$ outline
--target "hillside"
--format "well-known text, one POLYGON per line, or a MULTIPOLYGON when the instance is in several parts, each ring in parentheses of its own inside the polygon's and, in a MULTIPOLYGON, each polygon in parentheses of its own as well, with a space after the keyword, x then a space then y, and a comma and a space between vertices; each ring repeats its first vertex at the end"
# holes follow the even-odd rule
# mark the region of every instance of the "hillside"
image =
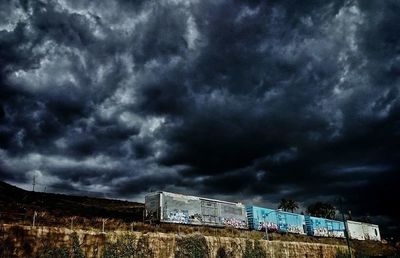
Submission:
MULTIPOLYGON (((214 236, 223 237, 244 238, 258 240, 263 239, 265 233, 254 231, 243 231, 230 228, 222 229, 203 227, 193 227, 181 225, 173 225, 169 224, 157 226, 147 225, 142 223, 143 217, 144 205, 140 203, 108 199, 88 197, 84 196, 75 196, 27 191, 0 181, 0 224, 4 223, 18 226, 27 225, 31 225, 34 212, 37 211, 36 221, 36 225, 41 226, 51 226, 60 230, 71 227, 72 220, 74 229, 94 230, 95 233, 104 230, 111 233, 117 230, 132 230, 138 232, 153 232, 179 234, 190 234, 199 233, 205 236, 214 236), (103 228, 105 219, 107 219, 103 228)), ((289 242, 305 242, 319 244, 342 245, 346 245, 345 239, 325 238, 321 238, 288 234, 271 233, 270 240, 289 242)), ((352 240, 351 244, 354 249, 360 252, 373 255, 384 254, 391 254, 397 251, 393 247, 379 242, 369 241, 358 241, 352 240)))
POLYGON ((17 218, 12 214, 23 215, 23 214, 30 215, 35 211, 41 214, 45 214, 49 217, 58 218, 75 216, 89 219, 96 218, 109 218, 116 219, 128 222, 137 221, 142 221, 144 206, 142 203, 90 197, 82 196, 74 196, 68 195, 27 191, 11 185, 4 182, 0 182, 0 211, 2 220, 17 218))

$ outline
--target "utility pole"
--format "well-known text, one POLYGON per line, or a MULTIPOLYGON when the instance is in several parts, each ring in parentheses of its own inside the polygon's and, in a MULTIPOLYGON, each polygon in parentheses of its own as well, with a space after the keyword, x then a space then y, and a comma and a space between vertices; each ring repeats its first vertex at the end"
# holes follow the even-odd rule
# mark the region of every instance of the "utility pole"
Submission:
POLYGON ((351 249, 349 237, 347 224, 344 213, 343 214, 342 200, 343 199, 339 198, 340 207, 340 211, 342 216, 342 218, 344 225, 345 229, 344 233, 346 240, 346 242, 348 247, 349 257, 352 258, 353 258, 352 251, 351 249))
POLYGON ((35 172, 33 176, 32 186, 32 190, 34 193, 35 189, 36 180, 36 176, 35 172))

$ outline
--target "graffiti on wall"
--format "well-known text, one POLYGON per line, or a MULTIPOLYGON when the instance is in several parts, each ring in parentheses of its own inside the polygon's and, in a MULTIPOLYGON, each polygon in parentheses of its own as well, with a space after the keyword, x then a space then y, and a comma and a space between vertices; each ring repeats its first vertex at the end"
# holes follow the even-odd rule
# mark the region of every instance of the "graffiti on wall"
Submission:
POLYGON ((365 240, 379 240, 378 236, 375 235, 375 236, 372 234, 365 233, 364 236, 365 240))
POLYGON ((168 220, 175 223, 189 224, 189 215, 187 210, 173 210, 175 211, 170 211, 168 215, 168 220))
POLYGON ((328 236, 328 229, 323 227, 317 227, 313 229, 313 235, 316 236, 328 236))
POLYGON ((330 237, 343 238, 345 237, 344 232, 345 231, 339 230, 334 230, 332 231, 328 231, 328 236, 330 237))
POLYGON ((197 213, 195 214, 190 216, 190 222, 194 224, 199 224, 203 223, 203 216, 202 218, 201 214, 197 213))
POLYGON ((228 226, 236 228, 246 228, 247 226, 246 222, 242 220, 234 218, 221 218, 222 223, 226 226, 228 226))
POLYGON ((258 230, 262 231, 266 231, 265 230, 267 227, 268 231, 273 232, 277 232, 278 230, 278 225, 276 223, 270 222, 259 222, 258 230))
POLYGON ((287 230, 287 232, 292 233, 299 234, 303 234, 304 232, 304 230, 302 226, 292 225, 288 225, 287 230))
POLYGON ((343 230, 328 230, 327 228, 323 227, 317 227, 313 229, 313 235, 316 236, 330 237, 343 238, 345 237, 344 232, 343 230))

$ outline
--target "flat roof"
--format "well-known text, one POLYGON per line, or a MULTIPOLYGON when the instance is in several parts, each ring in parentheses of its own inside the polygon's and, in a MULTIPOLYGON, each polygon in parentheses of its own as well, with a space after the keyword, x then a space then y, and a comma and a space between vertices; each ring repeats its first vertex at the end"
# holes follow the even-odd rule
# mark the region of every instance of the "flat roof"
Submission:
POLYGON ((365 222, 354 221, 350 220, 346 220, 346 222, 355 223, 356 225, 356 223, 360 224, 364 224, 372 226, 379 227, 379 225, 365 222))
POLYGON ((180 196, 185 197, 193 198, 197 198, 201 200, 212 201, 221 203, 237 205, 241 205, 245 206, 242 203, 238 202, 232 202, 220 200, 209 198, 202 197, 198 196, 189 195, 185 194, 176 193, 164 191, 156 191, 156 193, 163 193, 167 194, 180 196))

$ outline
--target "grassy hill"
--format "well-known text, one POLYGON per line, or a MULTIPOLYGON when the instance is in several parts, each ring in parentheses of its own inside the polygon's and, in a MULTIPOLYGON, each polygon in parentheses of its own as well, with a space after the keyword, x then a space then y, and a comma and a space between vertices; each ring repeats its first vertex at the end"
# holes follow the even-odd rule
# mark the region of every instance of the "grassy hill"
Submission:
POLYGON ((111 218, 127 222, 138 221, 142 221, 143 218, 144 204, 140 203, 100 198, 96 198, 84 196, 74 196, 68 195, 27 191, 11 185, 4 182, 0 182, 0 219, 4 221, 8 219, 17 219, 16 215, 21 215, 25 214, 29 216, 35 212, 41 214, 45 214, 49 218, 59 219, 71 216, 89 219, 98 218, 111 218))

